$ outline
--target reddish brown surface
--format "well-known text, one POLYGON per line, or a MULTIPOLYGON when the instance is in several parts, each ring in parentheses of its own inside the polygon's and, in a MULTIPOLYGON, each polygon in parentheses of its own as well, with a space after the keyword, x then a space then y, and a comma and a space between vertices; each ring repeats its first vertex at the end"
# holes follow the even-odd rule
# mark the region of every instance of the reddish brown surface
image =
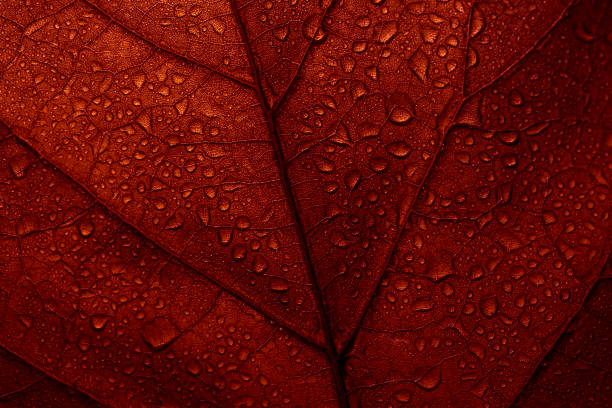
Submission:
POLYGON ((568 327, 551 353, 547 356, 530 382, 517 399, 512 408, 526 408, 546 406, 551 408, 572 407, 610 407, 610 396, 612 392, 612 337, 612 319, 610 307, 612 300, 612 281, 609 277, 598 282, 589 295, 581 310, 568 327))
POLYGON ((70 408, 100 407, 98 403, 84 394, 49 377, 42 372, 30 366, 5 350, 0 348, 0 406, 7 408, 27 408, 31 407, 70 408))
MULTIPOLYGON (((7 125, 0 132, 0 346, 26 362, 2 359, 14 376, 0 377, 8 403, 45 406, 44 395, 57 394, 56 405, 94 400, 107 406, 508 406, 512 404, 590 293, 612 248, 610 210, 612 173, 609 98, 612 12, 606 1, 585 0, 509 1, 213 1, 6 0, 0 6, 0 120, 7 125), (40 386, 41 400, 19 390, 40 386)), ((544 367, 517 401, 525 407, 559 385, 544 367)), ((576 401, 607 397, 606 367, 600 367, 601 386, 575 394, 576 401)), ((570 353, 562 340, 549 358, 570 353)), ((592 308, 609 298, 595 294, 592 308)))

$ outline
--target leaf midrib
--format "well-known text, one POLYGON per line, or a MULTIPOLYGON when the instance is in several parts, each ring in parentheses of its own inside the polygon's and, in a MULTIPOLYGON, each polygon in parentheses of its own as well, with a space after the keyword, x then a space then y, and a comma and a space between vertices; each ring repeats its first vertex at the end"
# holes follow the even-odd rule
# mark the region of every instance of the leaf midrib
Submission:
MULTIPOLYGON (((245 46, 250 67, 255 79, 255 90, 264 115, 277 160, 283 189, 294 219, 298 237, 310 279, 314 289, 314 295, 325 338, 325 353, 328 358, 338 397, 338 402, 341 408, 348 408, 349 404, 338 354, 334 345, 330 323, 324 305, 324 300, 318 284, 318 280, 314 272, 314 267, 306 239, 305 230, 298 212, 297 203, 287 173, 287 168, 282 150, 279 134, 274 116, 274 110, 268 106, 263 90, 261 76, 254 57, 253 51, 249 43, 246 28, 241 19, 235 0, 229 0, 231 8, 245 46)), ((286 89, 290 88, 293 81, 299 72, 300 66, 286 89)), ((286 94, 286 92, 277 100, 282 100, 286 94)), ((325 14, 321 20, 323 21, 325 14)))

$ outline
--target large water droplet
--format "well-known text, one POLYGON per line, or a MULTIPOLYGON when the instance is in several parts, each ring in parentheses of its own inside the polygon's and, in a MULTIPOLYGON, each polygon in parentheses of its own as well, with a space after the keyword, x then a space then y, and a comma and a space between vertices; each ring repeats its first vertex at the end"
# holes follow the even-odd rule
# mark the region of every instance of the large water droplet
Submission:
POLYGON ((167 319, 163 317, 158 317, 144 325, 141 334, 145 342, 152 348, 156 350, 163 348, 169 344, 178 337, 179 333, 178 329, 167 319))

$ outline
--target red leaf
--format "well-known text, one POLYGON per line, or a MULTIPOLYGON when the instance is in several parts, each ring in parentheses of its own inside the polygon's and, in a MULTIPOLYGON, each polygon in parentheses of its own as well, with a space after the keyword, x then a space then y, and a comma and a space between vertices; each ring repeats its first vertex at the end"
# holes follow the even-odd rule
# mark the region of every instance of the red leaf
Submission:
POLYGON ((98 407, 97 403, 83 394, 48 377, 43 373, 28 365, 3 349, 0 349, 0 366, 2 370, 0 377, 0 402, 5 408, 46 407, 80 408, 91 407, 98 407))
POLYGON ((609 109, 610 8, 606 2, 549 0, 534 4, 518 1, 424 1, 376 0, 164 2, 88 0, 6 1, 0 5, 0 118, 11 130, 0 130, 0 240, 0 345, 28 364, 6 357, 8 372, 22 373, 2 380, 13 404, 94 404, 75 389, 108 406, 510 406, 581 306, 611 250, 610 183, 612 175, 609 109), (55 403, 18 392, 21 384, 41 385, 41 393, 57 393, 55 403))
POLYGON ((0 344, 42 370, 69 383, 111 406, 156 405, 184 406, 200 401, 212 401, 214 405, 245 404, 257 397, 259 401, 270 398, 308 405, 314 398, 332 401, 336 398, 326 357, 317 347, 309 346, 253 309, 172 258, 118 219, 75 184, 12 138, 5 138, 2 143, 1 188, 5 211, 0 259, 4 269, 0 307, 4 316, 0 338, 0 344), (18 157, 28 157, 23 177, 13 177, 10 165, 18 157))
POLYGON ((612 385, 612 378, 609 368, 612 361, 612 351, 610 335, 612 328, 609 306, 612 299, 612 281, 607 277, 598 282, 589 295, 582 309, 572 322, 553 350, 546 358, 530 382, 519 396, 513 407, 535 407, 544 404, 551 407, 606 407, 610 400, 610 392, 612 385))

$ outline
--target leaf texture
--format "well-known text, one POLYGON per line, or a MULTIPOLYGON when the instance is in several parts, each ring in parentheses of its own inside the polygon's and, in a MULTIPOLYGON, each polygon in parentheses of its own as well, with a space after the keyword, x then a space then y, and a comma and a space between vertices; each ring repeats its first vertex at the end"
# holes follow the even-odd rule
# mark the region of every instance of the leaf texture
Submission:
POLYGON ((266 389, 277 398, 307 407, 314 396, 324 406, 335 399, 329 368, 323 352, 308 347, 257 312, 160 250, 97 203, 79 187, 9 136, 2 141, 2 197, 14 199, 5 203, 1 259, 5 271, 0 306, 5 317, 0 340, 7 349, 56 377, 64 379, 110 406, 170 405, 185 406, 208 400, 214 406, 246 404, 256 397, 262 403, 266 389), (15 177, 15 163, 21 163, 24 172, 15 177), (275 361, 267 370, 261 370, 264 361, 275 361), (286 396, 278 387, 286 382, 286 396), (25 197, 38 197, 31 202, 25 197))
POLYGON ((346 406, 490 407, 525 406, 548 398, 553 388, 584 383, 572 396, 578 404, 608 395, 607 366, 596 364, 596 350, 583 357, 571 346, 589 336, 606 336, 594 326, 609 299, 601 272, 612 249, 610 207, 612 170, 609 96, 612 10, 607 1, 376 0, 216 1, 5 0, 0 6, 0 121, 0 237, 0 361, 10 375, 1 378, 2 403, 11 406, 238 406, 346 406), (560 369, 576 375, 557 381, 560 369), (568 359, 592 367, 574 369, 568 359), (594 388, 585 372, 598 379, 594 388))
POLYGON ((612 357, 609 334, 611 322, 609 309, 612 293, 612 282, 609 278, 610 266, 608 262, 608 276, 599 281, 589 295, 582 309, 572 322, 553 350, 546 358, 532 380, 519 396, 513 407, 534 407, 543 404, 553 407, 578 407, 582 406, 603 407, 608 406, 612 379, 609 368, 612 357))
POLYGON ((50 378, 43 373, 28 365, 5 350, 0 349, 0 365, 2 372, 0 395, 0 403, 3 407, 10 408, 38 407, 36 406, 75 408, 95 407, 99 406, 96 402, 85 395, 66 386, 50 378))

